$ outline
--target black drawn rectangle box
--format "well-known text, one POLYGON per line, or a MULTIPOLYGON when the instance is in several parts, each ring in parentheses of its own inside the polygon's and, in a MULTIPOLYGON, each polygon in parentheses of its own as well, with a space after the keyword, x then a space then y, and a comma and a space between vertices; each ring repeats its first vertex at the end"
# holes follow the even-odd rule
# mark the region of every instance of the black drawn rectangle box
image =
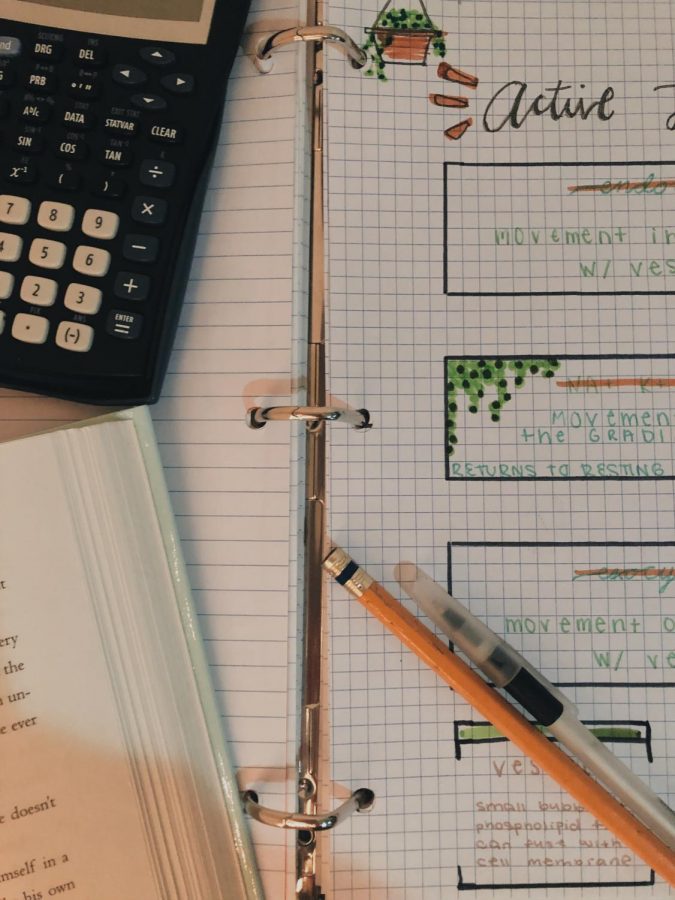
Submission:
MULTIPOLYGON (((549 778, 510 742, 492 733, 490 723, 459 718, 454 721, 456 772, 458 787, 471 778, 472 796, 462 798, 463 830, 457 857, 459 889, 477 891, 544 888, 557 889, 562 893, 574 887, 602 888, 608 892, 620 886, 647 887, 654 883, 654 873, 549 778)), ((672 724, 663 721, 663 712, 672 701, 673 689, 650 690, 645 701, 645 688, 568 686, 564 691, 578 706, 582 720, 618 755, 667 799, 675 768, 667 750, 674 737, 672 724), (626 707, 641 710, 641 718, 621 718, 626 707), (602 717, 596 716, 599 709, 607 711, 602 717)))
POLYGON ((445 480, 582 480, 675 480, 675 354, 528 354, 494 356, 462 355, 444 357, 445 434, 445 480))
POLYGON ((669 194, 675 172, 675 160, 633 160, 629 161, 535 162, 500 163, 449 161, 444 163, 444 239, 443 284, 447 296, 469 298, 544 297, 663 296, 675 293, 675 230, 672 225, 675 202, 669 194), (533 174, 540 192, 529 194, 533 174), (550 280, 555 269, 555 287, 551 289, 550 280))
MULTIPOLYGON (((448 589, 557 683, 579 708, 581 719, 640 775, 648 779, 656 791, 666 797, 675 776, 675 762, 669 749, 675 739, 675 727, 667 715, 675 700, 675 654, 658 672, 649 666, 641 672, 638 648, 633 670, 600 668, 591 677, 577 659, 563 664, 555 655, 568 656, 571 645, 586 634, 589 614, 594 637, 607 638, 612 614, 618 620, 633 614, 642 618, 637 637, 655 635, 654 618, 662 622, 662 643, 669 647, 668 634, 675 636, 675 615, 670 616, 669 591, 675 598, 675 541, 653 542, 565 541, 542 542, 496 541, 453 541, 448 543, 448 589), (561 633, 551 621, 583 615, 583 626, 575 637, 573 620, 561 633), (584 574, 555 590, 565 572, 573 579, 572 565, 584 574), (512 624, 530 616, 530 627, 519 628, 512 624), (536 626, 543 617, 548 619, 548 628, 536 626)), ((458 852, 458 889, 465 891, 507 890, 545 888, 601 887, 608 892, 620 886, 648 887, 654 883, 653 873, 636 859, 625 855, 608 833, 595 827, 592 819, 546 779, 533 786, 540 774, 528 770, 527 760, 484 722, 475 721, 468 706, 466 718, 458 708, 454 728, 453 754, 457 760, 458 785, 463 783, 463 765, 469 765, 472 783, 485 786, 461 810, 466 822, 473 821, 458 852), (570 862, 581 849, 585 858, 603 860, 605 864, 576 866, 570 862)), ((625 640, 620 628, 609 635, 612 640, 625 640)), ((644 654, 657 655, 646 643, 644 654)))
POLYGON ((447 543, 447 587, 478 616, 552 680, 563 686, 675 689, 675 541, 597 541, 454 541, 447 543))

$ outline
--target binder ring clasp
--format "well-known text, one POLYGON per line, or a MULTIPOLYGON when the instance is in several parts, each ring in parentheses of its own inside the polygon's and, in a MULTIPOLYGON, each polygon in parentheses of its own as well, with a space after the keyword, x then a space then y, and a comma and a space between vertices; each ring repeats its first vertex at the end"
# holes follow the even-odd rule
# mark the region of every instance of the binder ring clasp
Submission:
POLYGON ((251 789, 242 793, 242 800, 245 811, 259 822, 276 827, 304 831, 325 831, 331 829, 354 812, 367 812, 372 808, 375 798, 373 791, 367 788, 360 788, 353 792, 351 797, 331 812, 312 815, 300 813, 288 813, 260 805, 257 793, 251 789))
POLYGON ((347 56, 353 68, 358 69, 363 68, 367 60, 367 54, 342 29, 328 25, 316 26, 302 26, 281 30, 270 35, 261 42, 254 57, 254 62, 259 71, 264 74, 270 73, 272 66, 271 58, 273 51, 279 47, 295 42, 329 42, 337 45, 347 56))
POLYGON ((360 430, 371 428, 370 414, 367 409, 352 410, 334 407, 322 407, 280 406, 278 407, 253 407, 248 410, 246 416, 246 422, 248 426, 254 429, 262 428, 269 421, 305 421, 309 429, 317 427, 324 421, 343 421, 360 430))

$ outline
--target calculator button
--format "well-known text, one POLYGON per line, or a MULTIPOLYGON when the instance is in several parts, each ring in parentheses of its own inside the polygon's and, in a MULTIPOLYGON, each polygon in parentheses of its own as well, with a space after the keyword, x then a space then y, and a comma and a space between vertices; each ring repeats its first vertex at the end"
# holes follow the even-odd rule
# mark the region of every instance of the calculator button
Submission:
POLYGON ((29 258, 30 262, 39 267, 51 269, 59 269, 64 265, 67 250, 66 245, 60 242, 43 239, 34 239, 29 252, 29 258))
POLYGON ((143 320, 143 316, 139 314, 113 310, 109 314, 106 325, 106 330, 110 335, 126 339, 134 339, 138 338, 141 332, 143 320))
POLYGON ((18 38, 9 36, 0 36, 0 58, 7 57, 15 57, 20 55, 22 50, 22 46, 21 42, 18 38))
POLYGON ((101 176, 92 183, 91 191, 94 195, 105 198, 118 199, 124 196, 127 187, 126 182, 119 178, 110 176, 101 176))
POLYGON ((114 67, 112 74, 113 81, 119 84, 131 86, 139 86, 143 84, 147 81, 147 76, 144 71, 137 67, 123 64, 114 67))
POLYGON ((182 143, 184 136, 184 131, 181 127, 159 124, 154 124, 150 129, 149 135, 152 140, 159 143, 174 144, 182 143))
POLYGON ((79 99, 90 100, 95 99, 99 96, 100 88, 99 82, 97 78, 93 77, 91 78, 76 78, 71 81, 68 86, 68 91, 71 96, 79 99))
POLYGON ((18 313, 14 318, 11 331, 12 336, 17 339, 26 343, 35 344, 44 344, 47 338, 49 330, 49 322, 47 318, 26 313, 18 313))
POLYGON ((26 276, 22 282, 20 292, 21 299, 26 302, 34 305, 47 307, 53 305, 55 302, 58 290, 58 285, 56 281, 38 276, 26 276))
POLYGON ((43 202, 40 206, 38 213, 38 224, 44 229, 61 232, 66 232, 72 229, 75 216, 75 208, 67 204, 52 202, 43 202))
POLYGON ((164 200, 153 197, 139 196, 134 199, 131 215, 136 222, 152 225, 162 225, 166 220, 168 209, 168 203, 164 200))
POLYGON ((44 138, 38 134, 21 134, 16 137, 14 145, 16 150, 22 153, 40 153, 44 147, 44 138))
POLYGON ((112 212, 95 209, 90 209, 85 212, 82 224, 82 232, 88 236, 102 240, 112 240, 117 234, 119 227, 120 219, 118 215, 112 212))
POLYGON ((99 248, 81 245, 76 249, 72 264, 75 271, 94 277, 102 277, 106 275, 110 267, 111 261, 111 254, 106 250, 99 248))
POLYGON ((13 86, 16 80, 16 76, 15 71, 11 68, 8 67, 0 69, 0 90, 4 90, 13 86))
POLYGON ((103 48, 95 46, 84 46, 77 49, 75 55, 75 60, 76 64, 88 67, 98 68, 103 66, 107 61, 107 53, 103 48))
POLYGON ((52 112, 52 108, 47 102, 29 102, 24 104, 21 114, 22 118, 28 122, 36 124, 42 124, 48 122, 51 117, 52 112))
POLYGON ((154 111, 162 111, 166 109, 168 104, 162 97, 149 93, 147 94, 136 94, 131 97, 131 101, 133 105, 140 109, 154 111))
POLYGON ((119 272, 116 278, 114 288, 114 293, 119 298, 127 300, 143 301, 148 297, 151 284, 151 280, 149 276, 137 273, 123 272, 119 272))
POLYGON ((175 54, 169 49, 160 47, 151 46, 140 49, 140 55, 143 60, 153 65, 164 66, 174 63, 176 59, 175 54))
POLYGON ((11 273, 0 271, 0 300, 8 299, 11 295, 13 290, 15 278, 11 273))
POLYGON ((13 234, 0 232, 0 262, 15 262, 20 258, 23 247, 23 241, 21 237, 13 234))
POLYGON ((195 83, 193 75, 182 74, 173 74, 165 76, 161 79, 161 86, 172 93, 182 95, 190 94, 194 91, 195 83))
POLYGON ((58 86, 56 77, 53 73, 37 72, 29 73, 26 83, 27 89, 34 92, 46 94, 52 94, 56 92, 58 86))
POLYGON ((0 223, 16 225, 23 225, 27 223, 30 217, 31 211, 31 203, 28 199, 21 197, 9 195, 0 195, 0 223))
POLYGON ((20 165, 10 165, 5 171, 5 180, 12 183, 19 183, 26 184, 33 183, 37 180, 38 174, 36 167, 31 164, 24 164, 20 165))
POLYGON ((146 263, 152 263, 156 261, 159 253, 159 240, 154 237, 148 237, 141 235, 132 235, 126 236, 123 247, 123 255, 125 259, 135 262, 146 263))
POLYGON ((50 180, 51 186, 56 189, 71 192, 78 191, 82 180, 80 175, 69 170, 64 169, 55 173, 50 180))
POLYGON ((110 116, 105 119, 105 130, 111 134, 122 137, 134 137, 138 133, 139 127, 137 120, 120 117, 110 116))
POLYGON ((32 54, 34 58, 47 62, 59 62, 63 55, 63 44, 52 41, 37 41, 33 43, 32 54))
POLYGON ((65 307, 73 311, 88 315, 93 315, 100 309, 103 297, 102 291, 97 288, 87 285, 75 283, 71 283, 68 287, 64 299, 64 303, 65 307))
POLYGON ((87 158, 89 154, 89 148, 87 144, 80 140, 62 140, 57 143, 55 147, 55 154, 59 157, 81 161, 87 158))
POLYGON ((145 160, 141 163, 139 179, 143 185, 163 188, 172 186, 175 180, 176 168, 174 164, 160 160, 145 160))
POLYGON ((100 156, 100 160, 104 165, 120 167, 124 168, 130 166, 133 161, 133 153, 127 148, 105 147, 100 156))
POLYGON ((61 119, 61 123, 66 129, 76 131, 89 131, 96 125, 96 118, 91 112, 83 110, 66 109, 62 114, 61 119))
POLYGON ((64 349, 79 352, 87 352, 92 346, 94 335, 94 329, 88 325, 74 322, 62 321, 58 326, 55 338, 56 345, 64 349))

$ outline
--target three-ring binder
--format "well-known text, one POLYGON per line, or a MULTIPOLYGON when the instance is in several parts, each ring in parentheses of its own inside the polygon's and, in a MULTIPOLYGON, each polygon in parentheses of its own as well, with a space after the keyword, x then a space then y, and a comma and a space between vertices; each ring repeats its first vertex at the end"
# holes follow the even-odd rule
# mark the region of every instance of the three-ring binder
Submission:
POLYGON ((332 828, 351 813, 368 811, 374 803, 374 793, 366 787, 354 791, 349 799, 330 812, 319 812, 319 750, 322 701, 321 692, 322 627, 324 582, 322 566, 325 548, 325 520, 326 423, 343 421, 360 430, 371 428, 370 412, 326 406, 325 359, 323 159, 323 49, 325 43, 339 46, 355 69, 366 64, 366 54, 343 30, 322 23, 322 0, 316 0, 312 12, 314 20, 306 25, 279 31, 265 38, 259 45, 255 62, 262 74, 272 70, 272 55, 277 48, 299 42, 308 47, 308 82, 311 122, 311 196, 307 371, 306 406, 254 407, 248 410, 246 421, 250 427, 260 429, 270 421, 303 421, 305 425, 305 541, 302 616, 301 708, 297 774, 298 812, 277 811, 261 805, 254 790, 241 794, 245 810, 263 824, 296 830, 296 897, 300 900, 319 900, 323 895, 317 881, 318 864, 316 834, 332 828))

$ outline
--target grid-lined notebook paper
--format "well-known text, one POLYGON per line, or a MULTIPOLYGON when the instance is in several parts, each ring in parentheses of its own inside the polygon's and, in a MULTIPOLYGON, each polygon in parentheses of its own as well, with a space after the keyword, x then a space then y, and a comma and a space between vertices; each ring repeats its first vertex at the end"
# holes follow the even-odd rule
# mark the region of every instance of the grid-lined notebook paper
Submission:
MULTIPOLYGON (((675 801, 675 726, 675 545, 673 541, 675 335, 675 111, 673 11, 670 3, 475 0, 469 3, 352 4, 331 0, 327 18, 366 45, 371 61, 362 73, 333 63, 327 74, 329 295, 328 384, 336 401, 370 410, 375 427, 367 433, 330 429, 330 536, 398 597, 392 569, 401 560, 412 560, 454 593, 576 700, 585 723, 672 805, 675 801)), ((520 897, 668 897, 673 892, 454 695, 336 585, 332 596, 331 661, 332 775, 337 789, 368 784, 378 797, 372 814, 355 817, 335 832, 329 897, 365 900, 443 900, 460 894, 520 897)))
MULTIPOLYGON (((251 61, 256 44, 268 32, 295 25, 304 14, 293 1, 254 0, 247 24, 246 53, 240 53, 231 76, 222 131, 208 193, 186 301, 162 396, 152 413, 202 631, 205 638, 226 734, 242 788, 259 789, 262 801, 283 810, 295 806, 295 663, 296 453, 290 428, 281 425, 253 433, 244 423, 247 406, 292 402, 294 295, 303 256, 297 216, 299 184, 295 154, 301 143, 297 81, 300 59, 295 51, 277 55, 273 77, 261 77, 251 61)), ((100 407, 88 407, 6 391, 0 397, 0 432, 5 439, 103 412, 100 407)), ((295 862, 284 832, 250 823, 266 897, 291 896, 295 862)))

